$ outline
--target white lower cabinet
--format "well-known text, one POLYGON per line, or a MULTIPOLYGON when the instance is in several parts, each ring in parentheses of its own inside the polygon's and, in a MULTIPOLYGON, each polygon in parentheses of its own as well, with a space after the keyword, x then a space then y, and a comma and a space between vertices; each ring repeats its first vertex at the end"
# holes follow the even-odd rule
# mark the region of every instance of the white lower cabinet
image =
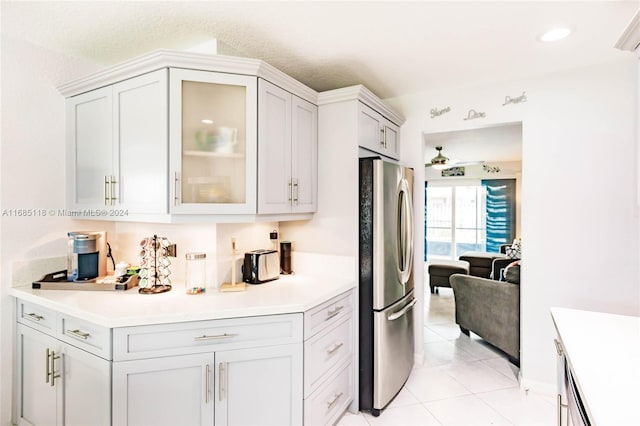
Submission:
POLYGON ((113 399, 114 425, 301 425, 303 420, 303 314, 274 315, 118 328, 114 330, 113 399))
POLYGON ((18 425, 111 425, 111 389, 110 362, 22 324, 17 324, 17 350, 18 392, 16 420, 18 425))
POLYGON ((17 299, 16 319, 17 354, 15 419, 18 425, 147 425, 151 426, 198 425, 266 425, 335 424, 354 398, 354 357, 353 294, 349 291, 303 313, 284 314, 111 328, 91 323, 39 305, 17 299))
POLYGON ((214 406, 212 389, 214 360, 212 354, 193 354, 195 355, 175 356, 131 361, 113 362, 113 415, 114 425, 147 425, 151 426, 196 425, 213 425, 214 406))
POLYGON ((305 317, 304 414, 304 425, 331 425, 336 423, 350 404, 354 397, 355 390, 353 361, 355 340, 354 336, 353 311, 353 292, 349 291, 330 300, 306 312, 305 317))
POLYGON ((113 364, 114 415, 114 425, 147 425, 151 426, 172 425, 293 425, 302 423, 302 390, 300 372, 302 368, 302 353, 301 344, 223 351, 219 352, 117 362, 113 364))
POLYGON ((215 379, 215 425, 293 425, 302 424, 302 344, 298 344, 235 350, 216 352, 215 357, 216 362, 215 379))

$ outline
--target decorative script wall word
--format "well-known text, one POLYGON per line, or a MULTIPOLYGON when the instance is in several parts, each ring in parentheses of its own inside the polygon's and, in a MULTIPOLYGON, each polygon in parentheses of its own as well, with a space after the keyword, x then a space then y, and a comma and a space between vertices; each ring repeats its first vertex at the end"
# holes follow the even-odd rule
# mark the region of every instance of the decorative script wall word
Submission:
POLYGON ((483 118, 487 115, 483 112, 478 112, 473 109, 471 109, 470 111, 469 109, 468 116, 463 120, 470 120, 479 118, 483 118))
POLYGON ((522 95, 512 98, 509 96, 505 96, 505 101, 502 106, 505 106, 509 104, 516 104, 524 102, 528 101, 527 100, 525 93, 523 91, 522 95))
POLYGON ((451 111, 451 109, 449 106, 439 110, 436 106, 436 108, 432 108, 430 112, 431 116, 432 119, 446 113, 451 111))

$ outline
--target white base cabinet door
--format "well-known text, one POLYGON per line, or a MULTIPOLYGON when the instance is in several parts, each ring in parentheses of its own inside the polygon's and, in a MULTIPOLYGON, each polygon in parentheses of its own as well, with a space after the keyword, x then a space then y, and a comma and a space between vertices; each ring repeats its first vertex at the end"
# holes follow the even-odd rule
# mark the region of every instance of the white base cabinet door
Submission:
POLYGON ((57 388, 50 385, 50 361, 46 351, 57 347, 57 341, 51 337, 25 326, 17 325, 17 364, 18 380, 17 409, 16 416, 18 425, 52 425, 61 424, 62 414, 58 413, 57 388))
POLYGON ((213 378, 213 354, 209 353, 119 362, 113 362, 113 412, 114 425, 182 426, 199 425, 212 425, 214 405, 211 386, 213 378))
POLYGON ((64 343, 52 337, 23 325, 19 324, 17 328, 18 346, 18 377, 17 420, 19 425, 67 425, 71 426, 100 425, 111 425, 111 389, 110 362, 87 352, 64 343))
POLYGON ((302 344, 292 344, 267 347, 216 352, 215 421, 216 426, 225 425, 302 425, 303 393, 302 381, 303 355, 302 344))

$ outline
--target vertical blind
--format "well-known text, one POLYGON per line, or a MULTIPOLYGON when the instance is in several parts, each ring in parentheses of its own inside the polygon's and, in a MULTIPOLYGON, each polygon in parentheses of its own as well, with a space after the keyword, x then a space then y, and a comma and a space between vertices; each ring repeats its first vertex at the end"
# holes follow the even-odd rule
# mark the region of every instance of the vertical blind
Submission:
POLYGON ((515 211, 515 179, 494 179, 492 180, 483 180, 482 185, 486 187, 486 251, 499 253, 501 244, 511 243, 515 237, 516 220, 515 211))

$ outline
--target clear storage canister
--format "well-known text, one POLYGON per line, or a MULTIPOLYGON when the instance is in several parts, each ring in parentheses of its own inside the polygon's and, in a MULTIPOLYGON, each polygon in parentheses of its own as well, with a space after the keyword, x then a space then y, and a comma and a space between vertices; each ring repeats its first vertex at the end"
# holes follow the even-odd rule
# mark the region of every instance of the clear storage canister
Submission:
POLYGON ((186 269, 185 286, 187 294, 198 294, 206 292, 206 253, 188 253, 185 255, 186 259, 186 269))

